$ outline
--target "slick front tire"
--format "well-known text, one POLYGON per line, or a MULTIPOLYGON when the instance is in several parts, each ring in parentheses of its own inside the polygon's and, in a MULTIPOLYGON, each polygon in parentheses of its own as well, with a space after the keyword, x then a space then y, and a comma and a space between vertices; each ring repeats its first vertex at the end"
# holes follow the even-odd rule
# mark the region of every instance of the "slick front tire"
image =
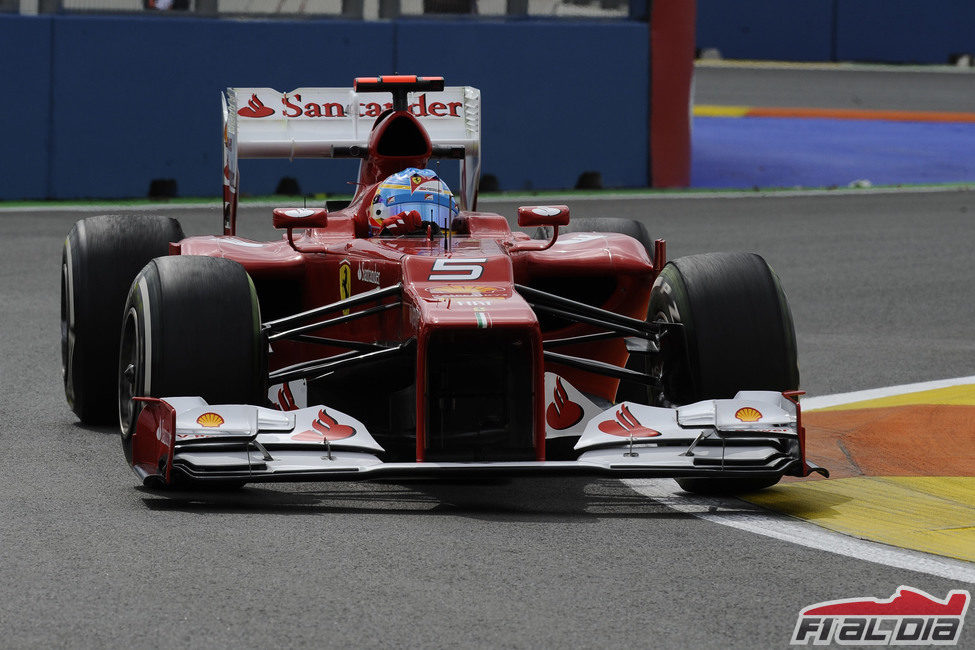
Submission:
MULTIPOLYGON (((651 373, 660 380, 652 395, 654 404, 669 407, 710 399, 732 398, 739 390, 796 390, 799 384, 796 342, 791 312, 777 276, 762 257, 749 253, 711 253, 679 258, 664 266, 652 288, 648 318, 681 325, 667 333, 661 343, 661 353, 651 365, 651 373)), ((731 494, 752 491, 774 485, 778 477, 758 479, 730 479, 684 478, 676 480, 682 489, 694 493, 731 494)))
POLYGON ((125 305, 117 375, 118 414, 126 457, 131 456, 130 440, 141 407, 131 399, 136 396, 170 397, 199 396, 211 404, 263 404, 265 395, 266 356, 260 331, 260 310, 253 283, 243 267, 231 260, 201 256, 171 256, 151 260, 134 280, 125 305))
POLYGON ((680 325, 665 336, 654 372, 663 380, 655 396, 655 403, 662 406, 680 405, 706 399, 731 398, 740 390, 796 390, 799 383, 796 342, 791 312, 777 276, 761 256, 750 253, 710 253, 679 258, 664 267, 652 287, 648 318, 680 325))
POLYGON ((61 339, 62 373, 66 398, 73 412, 84 424, 107 424, 115 421, 119 332, 126 297, 133 278, 150 259, 169 253, 169 242, 179 242, 184 236, 179 222, 173 218, 144 215, 105 215, 87 218, 76 223, 64 243, 61 270, 61 339))
POLYGON ((771 477, 769 478, 681 478, 676 480, 680 488, 689 493, 708 495, 732 495, 753 492, 775 485, 779 481, 779 477, 771 477))

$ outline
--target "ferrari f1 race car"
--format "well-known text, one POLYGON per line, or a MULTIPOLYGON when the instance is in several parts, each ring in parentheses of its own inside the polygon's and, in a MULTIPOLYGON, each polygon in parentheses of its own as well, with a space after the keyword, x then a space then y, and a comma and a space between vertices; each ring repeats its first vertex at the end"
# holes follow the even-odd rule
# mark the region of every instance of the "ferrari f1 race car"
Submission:
POLYGON ((120 422, 125 458, 146 486, 219 485, 276 481, 587 474, 622 477, 674 477, 686 490, 732 492, 769 486, 785 475, 802 476, 821 470, 805 459, 794 327, 780 281, 762 257, 744 253, 704 254, 667 261, 664 240, 651 241, 639 222, 594 218, 572 221, 564 204, 519 207, 516 232, 502 215, 476 211, 480 161, 480 92, 472 87, 446 87, 440 77, 389 76, 357 79, 353 88, 302 88, 286 94, 265 88, 229 88, 224 94, 224 234, 185 238, 178 221, 169 217, 108 215, 79 220, 65 242, 62 267, 62 346, 64 385, 68 403, 83 423, 120 422), (355 196, 344 209, 276 208, 272 225, 284 231, 278 241, 258 242, 237 236, 238 159, 262 157, 360 158, 355 196), (435 158, 459 161, 459 197, 427 166, 435 158))

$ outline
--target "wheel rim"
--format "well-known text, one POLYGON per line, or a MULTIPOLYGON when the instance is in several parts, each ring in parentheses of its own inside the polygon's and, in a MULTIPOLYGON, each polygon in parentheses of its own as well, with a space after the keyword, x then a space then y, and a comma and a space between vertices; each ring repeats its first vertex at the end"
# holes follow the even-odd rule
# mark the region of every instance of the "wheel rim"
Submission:
POLYGON ((61 286, 61 316, 60 320, 61 350, 61 365, 62 373, 67 386, 69 379, 69 353, 70 311, 69 296, 70 284, 68 278, 68 272, 67 263, 62 263, 61 286))
POLYGON ((119 421, 123 437, 129 437, 134 427, 134 418, 137 407, 136 403, 132 401, 134 397, 141 396, 141 383, 139 379, 141 375, 140 350, 140 340, 138 328, 138 321, 135 309, 131 308, 126 316, 122 331, 120 346, 119 369, 119 389, 118 393, 119 421))

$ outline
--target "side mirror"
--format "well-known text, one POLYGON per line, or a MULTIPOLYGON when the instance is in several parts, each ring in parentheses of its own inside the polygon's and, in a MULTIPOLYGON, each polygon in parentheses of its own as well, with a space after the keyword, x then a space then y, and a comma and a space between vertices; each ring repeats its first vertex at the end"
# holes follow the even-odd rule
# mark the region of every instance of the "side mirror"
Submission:
POLYGON ((553 206, 523 206, 518 208, 518 225, 522 227, 545 226, 563 226, 569 224, 570 214, 568 206, 564 205, 555 205, 553 206))
POLYGON ((273 211, 273 226, 280 229, 285 228, 289 229, 296 228, 308 228, 325 227, 327 223, 327 213, 325 209, 319 208, 275 208, 273 211))
POLYGON ((564 226, 568 224, 570 215, 568 205, 555 205, 553 206, 523 206, 518 208, 518 226, 525 227, 548 226, 553 228, 552 239, 542 246, 530 243, 513 244, 509 247, 509 251, 543 251, 553 247, 559 235, 559 226, 564 226))
POLYGON ((293 241, 293 228, 308 228, 325 227, 327 223, 327 213, 325 209, 319 208, 274 208, 272 222, 275 228, 286 228, 289 245, 295 250, 299 250, 293 241))

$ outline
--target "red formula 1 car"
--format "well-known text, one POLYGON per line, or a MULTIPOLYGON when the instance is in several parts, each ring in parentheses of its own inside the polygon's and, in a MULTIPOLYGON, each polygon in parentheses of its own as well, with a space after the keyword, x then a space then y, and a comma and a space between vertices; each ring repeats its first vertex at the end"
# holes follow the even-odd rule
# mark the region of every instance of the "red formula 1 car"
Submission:
POLYGON ((579 474, 674 477, 686 490, 735 491, 771 485, 787 474, 801 476, 820 470, 807 462, 797 396, 798 374, 792 317, 777 278, 762 257, 752 254, 706 254, 666 262, 664 241, 650 241, 642 225, 617 219, 570 220, 567 206, 528 206, 518 209, 518 224, 539 237, 512 230, 504 216, 476 211, 480 137, 480 94, 474 87, 444 87, 443 78, 400 77, 358 78, 353 89, 302 89, 283 94, 266 88, 230 89, 225 94, 224 234, 186 238, 174 218, 103 215, 78 222, 65 243, 62 270, 62 344, 66 399, 83 423, 119 418, 126 457, 141 480, 152 485, 524 474, 579 474), (278 241, 256 242, 236 236, 238 157, 360 157, 358 188, 350 205, 340 210, 281 208, 273 210, 273 225, 286 231, 278 241), (433 157, 460 161, 459 201, 427 165, 433 157))

